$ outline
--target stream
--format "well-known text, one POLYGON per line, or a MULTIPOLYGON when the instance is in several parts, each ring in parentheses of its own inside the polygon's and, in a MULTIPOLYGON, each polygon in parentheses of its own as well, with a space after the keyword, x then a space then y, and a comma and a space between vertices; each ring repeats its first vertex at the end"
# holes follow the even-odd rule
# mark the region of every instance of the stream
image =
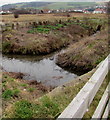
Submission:
POLYGON ((56 54, 55 52, 53 56, 53 54, 42 56, 35 56, 19 55, 11 55, 3 56, 2 59, 2 64, 3 70, 7 71, 8 72, 20 72, 25 74, 23 78, 23 79, 28 80, 37 80, 35 81, 40 82, 45 85, 48 86, 56 87, 61 85, 76 78, 77 76, 77 75, 68 71, 63 69, 57 65, 55 63, 56 54))

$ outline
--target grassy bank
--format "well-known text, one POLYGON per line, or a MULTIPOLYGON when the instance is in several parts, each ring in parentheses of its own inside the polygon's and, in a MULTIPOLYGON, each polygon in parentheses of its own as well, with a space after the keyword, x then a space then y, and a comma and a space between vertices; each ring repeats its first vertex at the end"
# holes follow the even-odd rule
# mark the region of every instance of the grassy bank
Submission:
POLYGON ((40 54, 47 54, 67 46, 72 43, 76 42, 82 38, 88 35, 88 31, 86 27, 84 26, 78 25, 76 22, 72 21, 67 22, 66 20, 66 22, 58 23, 52 23, 49 25, 39 25, 35 27, 35 25, 33 28, 33 25, 31 26, 32 28, 24 28, 17 30, 8 30, 3 32, 3 45, 2 50, 4 54, 40 54))
POLYGON ((73 70, 80 71, 82 75, 85 71, 86 72, 92 69, 93 68, 103 60, 104 60, 107 55, 109 54, 108 43, 108 32, 107 30, 103 30, 99 32, 94 35, 93 35, 89 37, 87 37, 76 43, 70 46, 65 52, 58 55, 57 62, 58 65, 65 68, 69 68, 73 70))
POLYGON ((18 26, 17 30, 13 29, 12 29, 9 27, 7 27, 7 29, 3 31, 3 45, 2 50, 4 54, 43 54, 47 54, 62 48, 62 47, 66 47, 69 45, 79 41, 82 41, 82 39, 95 33, 99 30, 99 31, 105 28, 107 23, 107 19, 105 22, 103 19, 97 18, 87 18, 87 17, 75 19, 77 18, 73 17, 72 19, 64 20, 63 21, 61 20, 55 22, 43 21, 42 23, 42 21, 38 23, 36 22, 31 23, 30 26, 21 28, 23 27, 18 26))
MULTIPOLYGON (((44 118, 57 118, 61 113, 68 105, 77 94, 80 90, 85 84, 89 79, 95 71, 97 69, 94 69, 88 73, 83 75, 72 81, 54 89, 53 91, 43 96, 33 100, 27 99, 25 97, 22 99, 17 99, 13 100, 12 98, 10 99, 5 99, 4 103, 5 102, 7 101, 8 105, 7 104, 7 109, 5 109, 5 112, 4 117, 9 118, 44 118)), ((95 109, 98 104, 99 100, 100 100, 103 93, 108 83, 109 78, 106 78, 104 81, 92 103, 89 110, 85 115, 84 118, 88 118, 90 119, 95 109)), ((16 93, 16 97, 17 96, 18 93, 16 93)), ((30 96, 30 94, 27 95, 30 96)), ((29 85, 28 88, 30 87, 29 85)), ((32 95, 32 92, 31 93, 32 95)))
MULTIPOLYGON (((15 103, 18 101, 24 100, 33 102, 36 98, 40 97, 45 94, 49 92, 52 89, 48 87, 48 88, 41 84, 36 81, 31 80, 30 82, 29 80, 27 81, 22 79, 23 75, 22 73, 4 73, 3 71, 2 80, 2 94, 3 108, 2 106, 3 113, 3 117, 8 116, 8 118, 13 111, 10 111, 10 109, 13 105, 15 103)), ((21 109, 26 109, 24 108, 23 108, 24 106, 21 109)), ((22 115, 21 117, 23 117, 22 115)))

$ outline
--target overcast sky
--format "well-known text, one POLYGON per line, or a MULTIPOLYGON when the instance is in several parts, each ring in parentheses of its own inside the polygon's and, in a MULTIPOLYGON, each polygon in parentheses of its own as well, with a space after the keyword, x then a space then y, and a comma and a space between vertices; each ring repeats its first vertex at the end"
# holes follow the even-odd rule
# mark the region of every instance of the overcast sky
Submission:
MULTIPOLYGON (((84 1, 82 2, 86 1, 90 2, 93 1, 97 1, 95 0, 0 0, 0 6, 5 4, 16 3, 22 2, 26 2, 39 1, 43 1, 52 2, 50 1, 55 2, 62 2, 60 1, 65 2, 70 2, 77 1, 75 2, 80 1, 84 1)), ((103 1, 110 1, 108 0, 100 0, 103 1)))

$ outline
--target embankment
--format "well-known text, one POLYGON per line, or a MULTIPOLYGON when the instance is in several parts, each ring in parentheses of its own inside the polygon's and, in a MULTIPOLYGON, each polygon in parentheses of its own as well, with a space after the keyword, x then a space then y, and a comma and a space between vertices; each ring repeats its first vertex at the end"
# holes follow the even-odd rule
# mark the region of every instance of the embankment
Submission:
MULTIPOLYGON (((20 28, 17 30, 13 29, 9 29, 5 31, 3 31, 3 38, 2 36, 3 43, 2 50, 4 54, 38 54, 47 54, 67 46, 78 41, 87 36, 90 34, 89 30, 90 28, 86 25, 78 23, 76 22, 78 21, 71 20, 73 21, 68 21, 64 22, 60 21, 60 23, 53 23, 46 25, 38 25, 42 23, 39 23, 37 26, 34 22, 31 27, 27 28, 20 28), (34 28, 33 26, 34 23, 34 28)), ((91 33, 94 31, 92 30, 90 31, 92 31, 91 33)))
POLYGON ((60 66, 66 68, 68 68, 72 70, 78 71, 82 74, 92 69, 93 68, 103 60, 104 60, 104 58, 108 55, 109 51, 108 46, 109 48, 108 43, 108 32, 107 30, 103 30, 99 32, 98 32, 95 34, 91 36, 84 38, 80 41, 76 43, 75 43, 68 48, 65 52, 58 55, 56 63, 60 66))

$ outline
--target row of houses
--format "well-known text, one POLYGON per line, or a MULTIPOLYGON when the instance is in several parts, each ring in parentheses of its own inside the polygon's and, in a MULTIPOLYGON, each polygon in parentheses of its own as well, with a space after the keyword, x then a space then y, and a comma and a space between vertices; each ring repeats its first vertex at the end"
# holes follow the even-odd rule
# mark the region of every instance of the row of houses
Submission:
POLYGON ((93 11, 91 11, 84 9, 86 10, 83 10, 84 13, 91 14, 89 13, 98 14, 103 14, 107 13, 107 10, 102 8, 97 8, 93 11))
POLYGON ((8 10, 9 11, 5 11, 1 10, 0 13, 1 14, 12 14, 12 12, 8 10))
POLYGON ((89 13, 98 14, 105 14, 106 13, 106 9, 102 8, 91 9, 89 8, 90 9, 86 8, 84 9, 69 9, 65 10, 67 9, 63 10, 65 9, 59 9, 61 10, 57 9, 59 10, 54 10, 50 9, 52 10, 48 9, 39 10, 35 9, 24 9, 11 11, 7 10, 9 11, 0 11, 0 14, 11 14, 15 12, 19 14, 36 14, 51 13, 62 13, 69 12, 67 13, 75 12, 80 13, 91 14, 89 13))

